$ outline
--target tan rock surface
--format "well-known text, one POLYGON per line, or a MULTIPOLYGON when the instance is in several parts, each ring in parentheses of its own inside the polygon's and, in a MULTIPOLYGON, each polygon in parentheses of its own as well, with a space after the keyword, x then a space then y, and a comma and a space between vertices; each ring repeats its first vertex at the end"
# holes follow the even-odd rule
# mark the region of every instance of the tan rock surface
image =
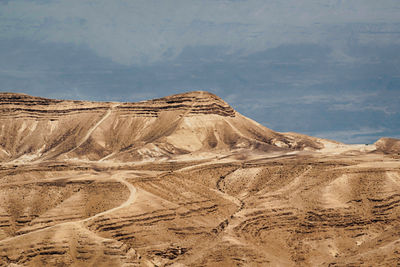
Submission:
POLYGON ((207 92, 192 92, 138 103, 110 103, 54 100, 9 93, 0 93, 0 266, 294 266, 400 266, 400 164, 396 139, 382 139, 373 145, 349 145, 293 133, 276 133, 239 114, 220 98, 207 92))

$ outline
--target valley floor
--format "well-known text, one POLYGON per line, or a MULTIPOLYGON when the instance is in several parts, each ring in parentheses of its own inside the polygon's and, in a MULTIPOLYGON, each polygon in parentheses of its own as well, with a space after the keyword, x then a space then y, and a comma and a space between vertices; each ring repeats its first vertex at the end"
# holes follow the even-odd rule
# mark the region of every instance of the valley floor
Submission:
POLYGON ((254 266, 400 266, 400 160, 391 156, 375 153, 362 153, 355 155, 335 155, 313 152, 302 152, 295 154, 258 155, 253 157, 223 157, 208 159, 140 163, 84 162, 38 162, 34 164, 4 165, 0 167, 0 266, 254 266))

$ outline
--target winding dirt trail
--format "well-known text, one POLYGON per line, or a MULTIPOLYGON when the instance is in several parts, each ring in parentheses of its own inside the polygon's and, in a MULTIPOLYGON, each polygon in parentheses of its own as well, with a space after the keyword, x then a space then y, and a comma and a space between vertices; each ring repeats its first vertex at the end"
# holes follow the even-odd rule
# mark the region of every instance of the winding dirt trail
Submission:
POLYGON ((136 194, 137 190, 131 183, 127 182, 124 178, 120 177, 122 174, 115 174, 110 177, 110 180, 115 180, 123 184, 127 187, 130 192, 128 199, 120 205, 111 209, 99 213, 87 218, 71 222, 66 222, 60 223, 29 232, 19 235, 0 240, 0 244, 5 243, 11 240, 15 239, 22 238, 27 235, 38 233, 49 230, 54 228, 59 227, 75 224, 80 227, 84 227, 84 223, 86 222, 111 213, 117 210, 128 207, 135 202, 137 196, 136 194))
POLYGON ((114 176, 118 176, 121 174, 115 174, 110 177, 112 178, 123 184, 129 189, 130 193, 130 194, 127 200, 119 206, 113 208, 97 214, 82 220, 79 222, 86 222, 104 215, 109 214, 115 211, 129 206, 135 202, 137 196, 136 193, 137 191, 135 187, 130 183, 124 180, 124 178, 120 177, 114 178, 114 176))

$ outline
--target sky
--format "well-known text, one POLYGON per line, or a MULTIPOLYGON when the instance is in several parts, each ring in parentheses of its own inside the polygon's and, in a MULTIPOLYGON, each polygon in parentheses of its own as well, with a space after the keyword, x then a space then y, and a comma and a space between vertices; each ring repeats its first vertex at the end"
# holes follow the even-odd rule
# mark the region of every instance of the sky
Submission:
POLYGON ((25 93, 36 96, 66 99, 102 101, 139 101, 188 91, 203 90, 215 93, 226 101, 239 112, 274 130, 284 132, 291 131, 351 143, 372 143, 383 136, 400 137, 400 0, 219 0, 95 0, 0 0, 0 91, 25 93))

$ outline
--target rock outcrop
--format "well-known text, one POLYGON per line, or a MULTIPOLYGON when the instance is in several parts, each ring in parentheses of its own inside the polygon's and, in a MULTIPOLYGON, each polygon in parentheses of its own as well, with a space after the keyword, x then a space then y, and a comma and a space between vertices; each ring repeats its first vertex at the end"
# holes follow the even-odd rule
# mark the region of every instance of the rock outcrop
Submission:
POLYGON ((400 139, 390 138, 383 137, 385 138, 381 138, 375 143, 375 147, 376 145, 378 151, 389 154, 400 154, 400 139))

